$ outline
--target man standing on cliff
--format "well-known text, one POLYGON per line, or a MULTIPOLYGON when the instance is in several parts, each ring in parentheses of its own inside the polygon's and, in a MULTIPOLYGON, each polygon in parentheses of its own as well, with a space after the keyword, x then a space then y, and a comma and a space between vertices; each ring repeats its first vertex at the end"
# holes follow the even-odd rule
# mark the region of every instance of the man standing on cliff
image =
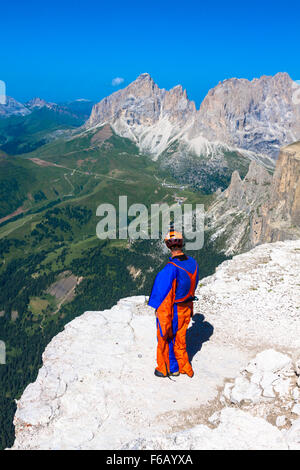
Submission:
POLYGON ((182 252, 183 244, 183 238, 182 233, 172 230, 167 235, 165 239, 166 246, 171 250, 171 256, 167 264, 156 276, 149 300, 148 304, 156 310, 157 336, 157 366, 154 373, 158 377, 177 376, 181 373, 193 377, 194 373, 187 354, 186 347, 186 333, 193 311, 193 303, 195 291, 199 280, 198 273, 198 264, 193 258, 186 255, 182 252))

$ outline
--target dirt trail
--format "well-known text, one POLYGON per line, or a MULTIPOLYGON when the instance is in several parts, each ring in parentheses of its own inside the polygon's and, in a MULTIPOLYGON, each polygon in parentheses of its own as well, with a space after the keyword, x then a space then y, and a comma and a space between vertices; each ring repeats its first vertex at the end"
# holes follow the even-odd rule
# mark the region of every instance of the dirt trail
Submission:
POLYGON ((6 216, 0 219, 0 224, 7 220, 8 220, 16 216, 21 214, 22 213, 26 211, 24 210, 23 206, 20 206, 20 207, 13 212, 14 213, 9 214, 6 216))

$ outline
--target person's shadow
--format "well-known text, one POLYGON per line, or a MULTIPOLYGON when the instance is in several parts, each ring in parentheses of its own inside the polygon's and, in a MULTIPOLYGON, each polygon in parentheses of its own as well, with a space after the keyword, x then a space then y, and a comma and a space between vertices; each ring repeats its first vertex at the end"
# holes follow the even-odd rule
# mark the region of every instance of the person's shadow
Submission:
POLYGON ((213 333, 214 329, 212 325, 208 322, 203 320, 205 319, 204 315, 198 313, 193 315, 192 320, 192 326, 187 330, 186 337, 186 343, 189 360, 191 362, 193 358, 201 349, 203 343, 209 340, 213 333))

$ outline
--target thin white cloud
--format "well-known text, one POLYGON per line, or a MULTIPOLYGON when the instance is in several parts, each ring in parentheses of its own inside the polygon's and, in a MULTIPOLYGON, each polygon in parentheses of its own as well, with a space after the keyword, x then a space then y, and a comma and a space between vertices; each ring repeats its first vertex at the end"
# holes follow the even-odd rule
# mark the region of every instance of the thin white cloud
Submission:
POLYGON ((112 82, 112 86, 117 86, 124 82, 124 78, 120 77, 117 77, 113 78, 112 82))

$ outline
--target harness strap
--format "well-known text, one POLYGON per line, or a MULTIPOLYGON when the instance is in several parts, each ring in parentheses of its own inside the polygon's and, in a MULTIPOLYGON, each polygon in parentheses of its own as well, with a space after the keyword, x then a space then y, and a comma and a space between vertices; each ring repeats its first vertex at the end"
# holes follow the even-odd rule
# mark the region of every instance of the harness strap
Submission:
MULTIPOLYGON (((184 268, 180 266, 179 266, 175 263, 171 261, 169 261, 168 264, 172 264, 177 267, 183 270, 187 273, 190 278, 192 278, 192 276, 196 273, 192 274, 184 268)), ((197 271, 197 268, 196 269, 197 271)))
POLYGON ((190 279, 191 283, 191 285, 189 291, 187 295, 180 299, 175 300, 175 303, 183 302, 184 301, 191 297, 195 296, 194 295, 196 280, 197 266, 196 268, 193 274, 192 274, 184 268, 171 261, 169 261, 168 264, 172 264, 178 268, 184 270, 188 275, 190 279))

